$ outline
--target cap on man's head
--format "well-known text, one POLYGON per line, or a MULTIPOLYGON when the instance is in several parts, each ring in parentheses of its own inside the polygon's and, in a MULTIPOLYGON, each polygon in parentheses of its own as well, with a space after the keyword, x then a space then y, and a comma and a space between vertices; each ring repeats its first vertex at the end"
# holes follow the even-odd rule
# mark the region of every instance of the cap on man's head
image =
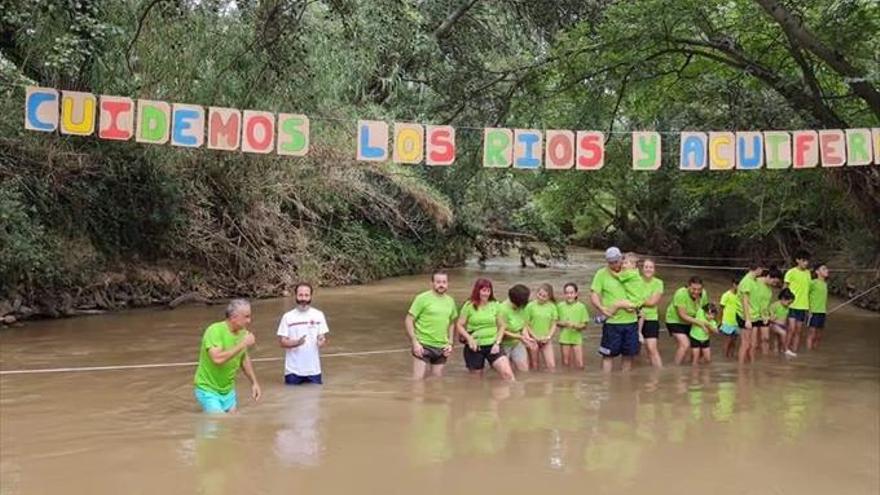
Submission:
POLYGON ((616 262, 621 261, 623 257, 622 253, 619 248, 611 246, 607 249, 605 253, 605 257, 607 262, 616 262))

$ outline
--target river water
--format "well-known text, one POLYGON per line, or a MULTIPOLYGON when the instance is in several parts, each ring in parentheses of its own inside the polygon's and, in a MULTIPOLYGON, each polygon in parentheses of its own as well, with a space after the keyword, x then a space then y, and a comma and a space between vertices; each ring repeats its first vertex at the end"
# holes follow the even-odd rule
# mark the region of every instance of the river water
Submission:
MULTIPOLYGON (((643 364, 629 374, 602 375, 597 369, 598 328, 590 328, 585 342, 588 371, 522 374, 514 384, 467 376, 457 347, 445 378, 417 384, 410 380, 410 359, 401 322, 413 294, 430 287, 427 275, 389 279, 369 285, 318 290, 313 304, 327 314, 331 330, 323 361, 325 386, 285 388, 274 334, 279 317, 294 304, 292 299, 258 301, 253 308, 257 347, 252 351, 265 398, 252 403, 244 376, 239 381, 240 415, 214 419, 198 413, 192 394, 192 366, 12 374, 13 370, 194 362, 203 327, 222 318, 222 306, 140 310, 77 319, 37 322, 0 332, 0 488, 1 494, 89 494, 462 493, 580 493, 843 494, 880 494, 880 316, 849 307, 831 315, 823 348, 790 361, 771 356, 743 370, 722 357, 720 338, 713 341, 715 363, 699 369, 668 367, 656 372, 643 364)), ((511 284, 576 281, 586 287, 597 265, 538 270, 501 263, 484 268, 467 267, 450 272, 452 296, 463 301, 475 276, 491 277, 502 295, 511 284)), ((693 271, 660 268, 669 296, 693 271)), ((703 273, 714 301, 725 288, 725 274, 703 273)), ((671 361, 672 341, 664 332, 660 351, 671 361)))

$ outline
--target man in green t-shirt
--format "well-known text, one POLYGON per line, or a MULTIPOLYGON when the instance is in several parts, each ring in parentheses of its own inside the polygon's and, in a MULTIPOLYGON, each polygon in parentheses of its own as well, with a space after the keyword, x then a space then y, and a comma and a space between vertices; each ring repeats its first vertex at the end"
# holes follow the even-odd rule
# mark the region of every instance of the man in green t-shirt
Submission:
POLYGON ((602 334, 599 352, 602 357, 602 370, 609 373, 613 367, 613 359, 618 356, 622 356, 622 369, 626 371, 631 368, 633 357, 639 353, 638 318, 635 310, 624 308, 628 301, 627 292, 625 286, 615 275, 622 270, 623 254, 617 247, 609 247, 605 253, 607 266, 599 269, 592 279, 590 301, 599 313, 607 318, 603 323, 602 334))
POLYGON ((800 249, 795 255, 796 266, 787 271, 784 278, 784 287, 789 289, 794 294, 795 298, 789 308, 789 328, 786 338, 786 355, 790 357, 796 357, 799 350, 801 340, 800 338, 803 326, 806 321, 809 308, 809 291, 812 278, 809 269, 809 253, 800 249))
POLYGON ((452 339, 457 311, 453 298, 447 294, 448 286, 448 274, 443 271, 436 271, 431 275, 432 289, 418 294, 413 300, 405 318, 405 329, 411 342, 413 359, 413 377, 417 380, 424 380, 429 365, 433 376, 441 376, 448 357, 452 351, 452 339))
POLYGON ((827 302, 828 290, 826 281, 829 275, 828 267, 823 263, 816 264, 815 272, 816 278, 811 281, 809 293, 809 303, 810 315, 808 327, 807 346, 808 350, 816 349, 821 339, 821 334, 820 330, 824 329, 827 309, 827 302))
POLYGON ((237 398, 235 388, 235 378, 238 370, 242 369, 252 385, 252 398, 257 401, 261 398, 261 389, 257 380, 247 348, 254 345, 256 337, 245 328, 251 321, 251 307, 249 301, 242 299, 232 299, 226 309, 226 319, 211 325, 204 332, 200 348, 198 365, 194 378, 196 398, 206 413, 234 413, 237 409, 237 398))

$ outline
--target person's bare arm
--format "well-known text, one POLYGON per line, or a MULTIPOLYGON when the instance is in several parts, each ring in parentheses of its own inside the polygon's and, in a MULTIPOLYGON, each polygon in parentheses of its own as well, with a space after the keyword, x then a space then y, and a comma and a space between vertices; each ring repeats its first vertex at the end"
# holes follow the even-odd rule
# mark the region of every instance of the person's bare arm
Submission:
POLYGON ((250 356, 246 353, 242 362, 241 367, 245 375, 252 384, 252 396, 255 401, 259 401, 261 395, 261 389, 256 376, 250 356))

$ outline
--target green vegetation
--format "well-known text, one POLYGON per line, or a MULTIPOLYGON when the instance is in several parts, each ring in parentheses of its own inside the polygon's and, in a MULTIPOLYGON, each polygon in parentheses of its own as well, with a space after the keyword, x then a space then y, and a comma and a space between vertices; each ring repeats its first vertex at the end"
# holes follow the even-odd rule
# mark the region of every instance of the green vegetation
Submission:
MULTIPOLYGON (((815 170, 683 174, 676 170, 678 139, 664 134, 663 168, 657 173, 631 171, 628 131, 658 129, 664 131, 880 127, 880 37, 880 5, 870 0, 601 1, 481 0, 174 1, 11 0, 0 11, 0 297, 22 313, 65 314, 84 309, 150 304, 195 291, 207 296, 280 294, 300 277, 323 283, 353 283, 460 262, 475 249, 485 258, 538 240, 559 257, 570 242, 594 245, 615 242, 626 248, 669 254, 788 257, 795 247, 805 246, 836 265, 880 267, 880 167, 815 170), (295 159, 151 146, 24 132, 21 119, 24 83, 206 105, 307 113, 312 119, 312 150, 307 158, 295 159), (510 127, 608 130, 605 168, 598 172, 485 170, 480 167, 480 132, 464 127, 510 127), (354 163, 354 121, 357 117, 458 125, 458 159, 454 167, 436 169, 354 163)), ((835 281, 838 289, 868 285, 877 273, 835 281)))

